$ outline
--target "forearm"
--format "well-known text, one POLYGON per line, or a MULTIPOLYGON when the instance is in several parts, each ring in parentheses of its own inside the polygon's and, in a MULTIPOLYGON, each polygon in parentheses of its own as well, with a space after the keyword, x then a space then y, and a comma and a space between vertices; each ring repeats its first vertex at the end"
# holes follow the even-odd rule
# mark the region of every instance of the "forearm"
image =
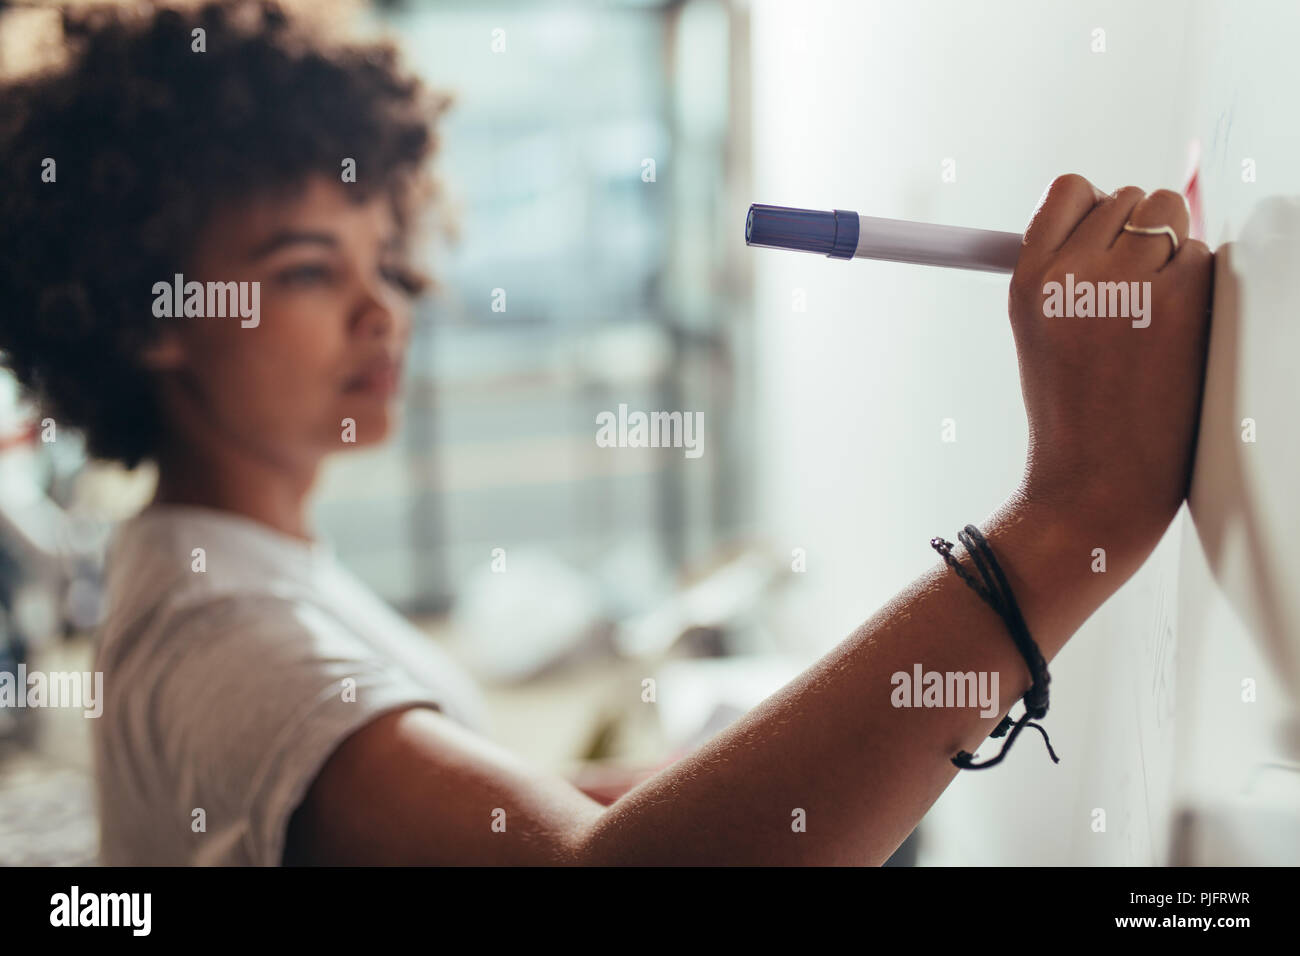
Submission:
MULTIPOLYGON (((949 758, 960 749, 974 750, 1029 687, 1030 675, 1000 617, 936 558, 936 565, 812 667, 698 751, 642 784, 604 812, 594 825, 581 854, 588 862, 681 864, 686 863, 881 863, 895 850, 957 773, 949 758), (998 673, 998 716, 980 717, 980 707, 894 707, 892 674, 912 671, 917 663, 925 671, 998 673), (796 808, 805 811, 806 833, 791 828, 796 808)), ((1069 521, 1042 507, 1010 503, 980 525, 1010 583, 1036 643, 1049 662, 1086 618, 1115 590, 1137 562, 1101 574, 1091 571, 1091 549, 1106 543, 1083 540, 1069 521)), ((970 568, 965 551, 958 546, 953 552, 970 568)))

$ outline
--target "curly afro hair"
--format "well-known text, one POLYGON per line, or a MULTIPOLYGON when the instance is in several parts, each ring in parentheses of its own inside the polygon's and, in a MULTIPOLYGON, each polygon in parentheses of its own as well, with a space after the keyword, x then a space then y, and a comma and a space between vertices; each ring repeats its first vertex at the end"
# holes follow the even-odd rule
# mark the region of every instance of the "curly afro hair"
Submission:
MULTIPOLYGON (((45 412, 85 433, 88 454, 134 467, 160 450, 163 425, 151 378, 137 358, 159 329, 148 300, 153 282, 178 272, 211 211, 221 205, 293 188, 314 172, 339 176, 344 157, 356 160, 358 197, 387 192, 404 234, 411 230, 415 212, 433 194, 425 163, 436 147, 435 119, 449 102, 398 69, 396 51, 389 44, 334 44, 295 22, 272 0, 215 0, 187 9, 159 6, 70 10, 62 14, 67 61, 59 67, 7 85, 0 91, 0 156, 11 181, 0 196, 0 343, 7 365, 45 412), (194 29, 205 30, 206 51, 192 52, 194 29), (56 161, 54 182, 44 181, 47 158, 56 161)), ((417 291, 423 278, 412 274, 409 287, 417 291)))

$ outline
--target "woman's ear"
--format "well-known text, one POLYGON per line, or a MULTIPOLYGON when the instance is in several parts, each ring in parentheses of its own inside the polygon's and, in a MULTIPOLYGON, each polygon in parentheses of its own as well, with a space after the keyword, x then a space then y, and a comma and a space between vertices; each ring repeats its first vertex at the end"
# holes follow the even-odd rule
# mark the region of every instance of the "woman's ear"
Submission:
POLYGON ((185 352, 179 336, 173 330, 161 333, 140 352, 140 360, 143 367, 156 371, 162 371, 174 369, 182 365, 185 359, 185 352))

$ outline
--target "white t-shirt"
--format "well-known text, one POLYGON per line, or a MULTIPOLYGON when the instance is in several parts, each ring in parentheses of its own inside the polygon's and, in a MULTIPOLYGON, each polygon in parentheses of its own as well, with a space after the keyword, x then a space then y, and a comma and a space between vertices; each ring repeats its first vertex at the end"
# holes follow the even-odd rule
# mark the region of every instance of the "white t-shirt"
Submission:
POLYGON ((473 682, 429 637, 418 632, 337 562, 327 543, 308 543, 238 515, 204 508, 154 505, 117 528, 108 553, 106 617, 97 638, 96 671, 103 671, 103 712, 92 728, 103 865, 280 865, 289 820, 326 760, 347 736, 382 713, 414 705, 427 705, 482 733, 487 727, 486 710, 473 682))

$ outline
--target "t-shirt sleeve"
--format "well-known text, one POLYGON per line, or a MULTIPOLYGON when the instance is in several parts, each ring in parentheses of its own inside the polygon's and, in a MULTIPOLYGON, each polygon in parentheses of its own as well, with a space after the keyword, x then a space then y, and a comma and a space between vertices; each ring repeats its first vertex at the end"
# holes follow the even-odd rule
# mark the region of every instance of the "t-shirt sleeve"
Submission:
POLYGON ((281 865, 289 820, 328 758, 349 735, 383 713, 412 706, 441 707, 436 694, 370 648, 328 614, 305 602, 269 596, 214 601, 186 611, 169 627, 168 653, 159 660, 160 672, 148 723, 153 726, 185 817, 198 819, 195 810, 202 808, 205 831, 195 833, 194 863, 281 865))

